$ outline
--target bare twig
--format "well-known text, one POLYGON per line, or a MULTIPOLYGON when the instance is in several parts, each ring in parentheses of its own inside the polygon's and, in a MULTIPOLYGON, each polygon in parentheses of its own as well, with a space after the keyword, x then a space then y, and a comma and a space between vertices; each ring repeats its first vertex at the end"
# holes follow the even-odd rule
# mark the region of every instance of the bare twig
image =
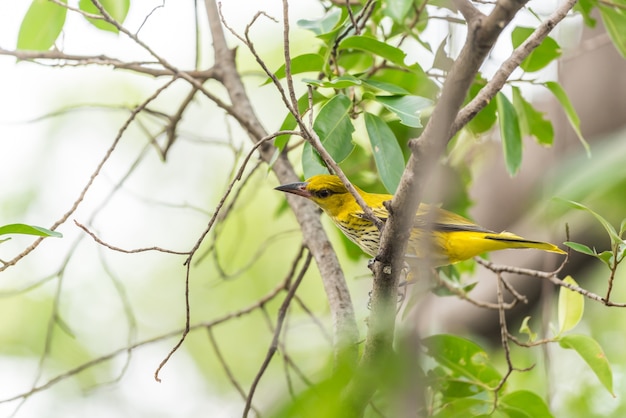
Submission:
POLYGON ((292 285, 280 308, 273 338, 263 363, 252 384, 246 400, 246 404, 243 413, 243 418, 247 417, 255 391, 272 358, 276 351, 278 346, 278 341, 287 310, 293 298, 298 287, 302 281, 312 259, 312 255, 309 252, 298 276, 292 285))

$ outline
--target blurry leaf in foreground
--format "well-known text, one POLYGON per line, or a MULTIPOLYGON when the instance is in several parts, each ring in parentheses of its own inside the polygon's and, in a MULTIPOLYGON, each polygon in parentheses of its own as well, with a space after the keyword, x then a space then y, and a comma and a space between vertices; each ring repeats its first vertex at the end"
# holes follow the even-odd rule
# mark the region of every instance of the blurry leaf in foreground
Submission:
POLYGON ((553 417, 545 401, 539 396, 536 393, 525 390, 520 390, 502 396, 498 404, 499 409, 505 411, 509 417, 522 418, 549 418, 553 417))

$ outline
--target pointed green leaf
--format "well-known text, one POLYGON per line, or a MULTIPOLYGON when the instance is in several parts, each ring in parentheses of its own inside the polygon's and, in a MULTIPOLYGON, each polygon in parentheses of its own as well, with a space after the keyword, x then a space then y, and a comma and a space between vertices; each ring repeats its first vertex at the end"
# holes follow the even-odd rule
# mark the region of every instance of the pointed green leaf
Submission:
MULTIPOLYGON (((100 3, 104 9, 113 19, 119 23, 123 23, 128 13, 130 5, 130 0, 100 0, 100 3)), ((90 23, 99 29, 116 33, 118 33, 118 29, 112 24, 100 19, 94 19, 86 18, 90 23)), ((95 6, 91 0, 79 0, 79 8, 88 13, 97 15, 101 15, 99 9, 95 6)))
MULTIPOLYGON (((308 72, 320 72, 324 66, 325 62, 323 57, 318 54, 310 53, 296 56, 292 58, 290 67, 292 75, 308 72)), ((285 78, 286 74, 285 66, 284 64, 275 71, 274 75, 279 79, 285 78)), ((268 77, 263 84, 264 85, 271 83, 272 79, 268 77)))
MULTIPOLYGON (((61 32, 64 25, 67 12, 66 8, 46 0, 33 0, 21 23, 18 36, 17 45, 17 50, 28 50, 45 51, 51 48, 61 32)), ((67 0, 62 0, 64 4, 67 0)))
POLYGON ((613 389, 613 379, 610 365, 601 347, 595 340, 588 336, 577 334, 572 334, 560 337, 559 342, 562 347, 568 349, 574 349, 590 367, 607 390, 614 396, 613 389))
POLYGON ((510 418, 549 418, 553 417, 545 401, 535 393, 527 390, 520 390, 508 394, 501 397, 498 403, 498 408, 504 411, 510 418))
POLYGON ((309 178, 315 175, 322 174, 329 174, 328 170, 322 161, 318 153, 314 150, 309 142, 306 142, 303 147, 301 161, 302 159, 302 163, 303 173, 305 178, 309 178))
POLYGON ((407 90, 397 85, 390 83, 382 81, 367 79, 368 80, 363 80, 364 84, 389 93, 396 95, 410 95, 411 93, 407 90))
POLYGON ((515 175, 518 171, 521 165, 522 159, 522 139, 517 115, 513 106, 506 96, 500 91, 496 96, 496 101, 503 152, 507 170, 511 176, 515 175))
POLYGON ((596 0, 579 0, 574 6, 573 10, 581 13, 585 24, 586 25, 592 28, 595 27, 596 23, 597 23, 596 19, 592 16, 592 12, 595 7, 597 3, 596 0))
POLYGON ((402 24, 414 1, 415 0, 388 0, 385 7, 384 12, 385 15, 390 17, 397 23, 402 24))
POLYGON ((314 79, 308 79, 306 78, 302 80, 309 84, 319 87, 331 88, 336 89, 342 89, 355 86, 363 84, 361 80, 351 75, 347 74, 335 78, 331 80, 327 81, 323 81, 314 79))
POLYGON ((353 49, 365 51, 381 57, 395 64, 403 67, 405 66, 404 61, 406 54, 401 49, 367 36, 352 36, 344 39, 339 45, 339 50, 344 50, 353 49))
POLYGON ((614 244, 622 241, 620 236, 619 236, 614 228, 607 220, 597 213, 583 204, 576 202, 570 200, 557 198, 560 201, 575 209, 580 210, 586 211, 595 217, 602 225, 609 235, 612 243, 614 244))
POLYGON ((572 128, 573 128, 585 150, 588 156, 590 156, 590 148, 583 136, 580 127, 580 120, 569 98, 564 90, 559 83, 552 81, 544 82, 544 86, 550 90, 557 99, 561 105, 572 128))
POLYGON ((420 112, 432 105, 432 101, 426 98, 417 96, 376 96, 375 100, 380 103, 386 108, 397 115, 400 119, 401 123, 407 126, 418 128, 422 126, 420 119, 420 112))
POLYGON ((596 252, 592 249, 584 244, 573 242, 567 241, 569 242, 564 242, 563 244, 569 247, 578 252, 588 255, 593 256, 597 256, 596 252))
MULTIPOLYGON (((579 323, 582 318, 584 310, 584 299, 583 295, 565 287, 561 287, 559 291, 558 310, 559 334, 566 332, 574 328, 579 323)), ((562 280, 566 283, 578 286, 575 280, 570 276, 568 276, 562 280)))
POLYGON ((0 235, 13 234, 31 235, 45 237, 62 237, 61 233, 54 231, 41 227, 23 224, 12 224, 0 226, 0 235))
POLYGON ((539 144, 549 146, 553 145, 554 135, 554 130, 551 122, 544 118, 544 113, 540 112, 533 107, 532 104, 525 100, 519 87, 513 87, 513 104, 517 112, 520 123, 520 127, 523 135, 528 136, 534 136, 539 144))
MULTIPOLYGON (((487 104, 475 117, 471 119, 467 125, 467 128, 475 135, 488 131, 493 127, 497 119, 496 114, 496 100, 490 100, 487 104)), ((465 104, 469 103, 469 101, 475 98, 475 97, 486 84, 488 82, 479 76, 470 88, 465 104)))
POLYGON ((535 341, 537 337, 536 333, 532 331, 528 323, 531 318, 530 316, 526 316, 523 320, 521 325, 520 328, 519 332, 528 335, 528 341, 531 342, 535 341))
POLYGON ((598 2, 598 7, 605 27, 614 45, 622 57, 626 58, 626 10, 624 10, 625 4, 616 5, 616 7, 611 7, 605 4, 598 2))
POLYGON ((614 255, 612 251, 603 251, 597 255, 597 258, 604 262, 607 267, 612 268, 613 266, 614 259, 614 255))
MULTIPOLYGON (((335 162, 339 163, 345 159, 352 151, 354 147, 352 140, 352 132, 354 132, 354 127, 350 119, 351 101, 347 96, 339 94, 335 96, 324 105, 315 119, 313 128, 319 137, 323 145, 335 162)), ((319 174, 319 170, 324 167, 320 162, 319 157, 313 149, 307 150, 306 145, 302 157, 303 166, 306 177, 310 177, 311 173, 315 174, 319 174)))
POLYGON ((426 349, 426 354, 431 357, 441 365, 452 371, 455 375, 464 377, 474 381, 479 382, 492 387, 499 383, 501 379, 501 375, 489 360, 486 352, 478 345, 466 339, 452 335, 435 335, 430 337, 425 338, 422 342, 426 349))
POLYGON ((395 193, 404 169, 404 158, 400 147, 394 134, 387 124, 379 117, 370 113, 365 113, 365 123, 372 149, 374 157, 382 182, 389 193, 395 193))
POLYGON ((307 20, 309 19, 302 19, 297 21, 297 25, 304 29, 310 30, 317 35, 325 34, 331 32, 335 26, 340 21, 341 17, 341 11, 337 8, 331 8, 326 15, 319 19, 307 20))
MULTIPOLYGON (((527 72, 534 72, 542 69, 561 55, 560 47, 554 39, 548 36, 524 59, 520 65, 520 68, 527 72)), ((534 28, 517 26, 512 32, 511 36, 513 47, 516 48, 524 42, 535 30, 534 28)))

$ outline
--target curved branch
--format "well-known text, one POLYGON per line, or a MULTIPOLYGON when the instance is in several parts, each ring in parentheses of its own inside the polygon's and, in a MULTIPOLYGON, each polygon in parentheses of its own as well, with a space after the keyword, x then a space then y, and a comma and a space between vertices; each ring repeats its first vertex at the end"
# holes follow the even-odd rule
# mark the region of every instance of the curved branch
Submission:
MULTIPOLYGON (((359 369, 372 370, 391 353, 395 326, 395 306, 400 275, 406 246, 423 190, 438 159, 442 156, 449 141, 453 135, 451 127, 473 81, 479 69, 504 28, 524 5, 527 0, 500 0, 488 16, 473 14, 469 22, 467 39, 442 88, 440 98, 421 136, 409 143, 411 155, 393 200, 387 207, 390 213, 382 232, 379 252, 372 266, 374 277, 368 335, 359 369)), ((364 408, 376 389, 376 383, 354 379, 345 394, 354 416, 362 416, 364 408)))
MULTIPOLYGON (((355 365, 358 353, 358 330, 349 291, 338 260, 324 231, 317 210, 314 205, 304 199, 289 195, 287 199, 301 228, 305 243, 313 255, 320 272, 330 307, 333 323, 335 358, 336 365, 355 365)), ((220 79, 227 91, 234 106, 228 112, 238 120, 247 131, 252 141, 256 143, 266 135, 265 131, 254 111, 236 67, 233 51, 227 46, 217 5, 215 0, 204 0, 214 47, 216 65, 221 75, 220 79)), ((272 169, 278 179, 282 183, 297 181, 297 177, 288 159, 283 153, 273 164, 272 169)), ((261 158, 267 162, 271 161, 277 151, 271 143, 264 143, 259 148, 261 158)))

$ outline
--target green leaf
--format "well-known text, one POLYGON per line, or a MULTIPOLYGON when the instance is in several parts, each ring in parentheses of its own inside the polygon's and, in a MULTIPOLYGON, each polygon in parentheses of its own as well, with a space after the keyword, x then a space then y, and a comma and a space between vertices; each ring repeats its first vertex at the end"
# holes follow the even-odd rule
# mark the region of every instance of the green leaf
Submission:
POLYGON ((346 50, 353 49, 365 51, 381 57, 393 63, 402 67, 405 67, 404 61, 406 54, 400 49, 371 37, 363 36, 351 36, 341 41, 338 47, 339 50, 346 50))
POLYGON ((596 19, 592 15, 592 9, 596 6, 597 2, 596 0, 579 0, 574 6, 573 10, 582 14, 583 19, 585 24, 591 28, 595 27, 596 23, 597 23, 596 19))
MULTIPOLYGON (((291 63, 291 75, 309 72, 320 72, 325 64, 324 58, 318 54, 310 53, 308 54, 303 54, 292 58, 291 63)), ((284 64, 273 74, 279 79, 285 78, 286 75, 285 70, 285 66, 284 64)), ((268 77, 263 84, 264 85, 271 83, 272 79, 268 77)))
POLYGON ((0 235, 13 234, 31 235, 45 237, 62 237, 61 233, 54 231, 41 227, 23 224, 17 223, 19 224, 12 224, 0 226, 0 235))
POLYGON ((414 68, 410 71, 405 71, 398 68, 385 68, 376 72, 371 78, 367 80, 369 82, 373 80, 395 85, 407 91, 416 96, 420 96, 432 99, 436 99, 441 88, 422 70, 414 68))
POLYGON ((389 193, 395 193, 404 169, 405 164, 403 154, 395 136, 392 131, 384 121, 379 117, 370 113, 365 113, 365 123, 372 148, 375 161, 383 184, 389 193))
POLYGON ((573 242, 568 241, 563 243, 565 245, 569 247, 578 252, 595 257, 597 254, 594 250, 584 244, 573 242))
POLYGON ((590 147, 582 135, 580 127, 580 120, 568 96, 559 83, 552 81, 544 82, 544 86, 550 90, 557 99, 563 108, 570 124, 576 133, 588 156, 591 156, 590 147))
POLYGON ((549 418, 553 417, 545 401, 539 396, 536 393, 525 390, 520 390, 508 394, 501 397, 498 403, 498 408, 504 411, 511 418, 549 418))
POLYGON ((486 352, 479 346, 471 341, 452 335, 444 335, 436 335, 425 338, 422 342, 426 349, 426 354, 431 357, 441 365, 452 371, 454 375, 462 376, 476 382, 480 382, 488 386, 495 387, 501 379, 501 375, 489 360, 486 352))
MULTIPOLYGON (((335 96, 324 105, 321 109, 313 124, 313 128, 319 137, 323 145, 335 162, 339 163, 345 159, 352 151, 354 147, 352 140, 352 133, 354 130, 350 117, 350 112, 352 104, 351 100, 345 95, 340 94, 335 96)), ((315 162, 320 163, 316 156, 316 152, 312 149, 308 152, 305 145, 302 158, 306 178, 310 177, 311 171, 307 171, 306 167, 316 167, 315 162)), ((319 166, 313 172, 319 174, 319 166)))
POLYGON ((502 92, 498 92, 496 96, 496 102, 504 156, 507 170, 511 176, 515 175, 519 170, 522 160, 522 139, 517 115, 513 106, 506 96, 502 92))
MULTIPOLYGON (((118 23, 123 23, 128 13, 130 5, 130 0, 100 0, 100 3, 106 12, 118 23)), ((103 20, 87 18, 88 21, 97 28, 103 30, 118 33, 118 29, 112 24, 103 20)), ((92 14, 101 15, 99 9, 93 4, 91 0, 79 0, 79 8, 84 11, 92 14)))
POLYGON ((493 409, 493 403, 490 401, 473 398, 461 398, 448 402, 447 402, 444 407, 433 416, 435 418, 466 418, 470 417, 475 418, 482 417, 489 414, 493 409))
MULTIPOLYGON (((474 135, 477 135, 485 132, 492 128, 497 119, 496 114, 496 104, 495 100, 490 100, 484 108, 473 118, 468 122, 467 127, 474 135)), ((469 103, 469 101, 476 97, 482 88, 486 85, 487 81, 479 77, 471 86, 465 104, 469 103)))
POLYGON ((531 318, 530 316, 526 316, 523 320, 521 325, 520 328, 519 332, 528 335, 528 341, 531 342, 535 341, 537 337, 536 333, 532 331, 528 323, 531 318))
POLYGON ((390 17, 397 23, 402 24, 408 13, 414 1, 415 0, 388 0, 385 4, 384 14, 390 17))
POLYGON ((603 251, 597 255, 597 258, 604 262, 607 267, 612 268, 613 265, 614 255, 612 251, 603 251))
POLYGON ((589 336, 577 334, 572 334, 560 337, 559 342, 562 347, 568 349, 574 349, 590 367, 607 390, 615 397, 613 390, 613 380, 610 365, 602 349, 598 343, 589 336))
POLYGON ((623 8, 626 5, 620 4, 622 8, 618 7, 611 7, 599 2, 598 7, 605 27, 614 45, 623 58, 626 58, 626 12, 623 8))
POLYGON ((362 80, 359 79, 351 75, 347 74, 335 78, 329 81, 322 81, 314 79, 303 79, 303 81, 309 84, 319 87, 331 88, 336 89, 342 89, 350 87, 357 86, 362 84, 362 80))
POLYGON ((420 119, 419 113, 432 105, 432 100, 418 96, 376 96, 375 100, 380 103, 386 108, 397 115, 400 119, 401 123, 407 126, 418 128, 422 126, 420 119))
MULTIPOLYGON (((28 50, 45 51, 51 48, 61 32, 64 25, 67 12, 66 8, 46 0, 33 0, 21 23, 18 35, 17 46, 17 50, 28 50)), ((61 1, 66 4, 66 0, 61 1)))
POLYGON ((309 142, 306 142, 303 147, 301 161, 302 159, 302 165, 304 176, 305 178, 309 178, 315 175, 322 174, 329 174, 329 171, 326 167, 318 153, 314 150, 309 142))
MULTIPOLYGON (((583 295, 565 287, 561 287, 559 291, 558 310, 559 334, 566 332, 574 328, 579 323, 582 318, 584 310, 584 299, 583 295)), ((570 276, 568 276, 562 280, 566 283, 578 286, 575 280, 570 276)))
POLYGON ((310 30, 317 35, 325 34, 331 32, 333 29, 339 22, 341 18, 341 11, 337 8, 332 8, 326 15, 319 19, 310 20, 306 19, 302 19, 297 21, 297 25, 304 29, 310 30))
MULTIPOLYGON (((524 59, 520 65, 520 68, 527 72, 534 72, 542 69, 561 55, 560 47, 554 39, 548 36, 524 59)), ((533 28, 517 26, 512 32, 511 36, 513 47, 516 48, 522 44, 536 29, 533 28)))
POLYGON ((583 204, 566 199, 556 198, 557 200, 562 202, 573 208, 578 210, 582 210, 587 212, 594 216, 601 224, 608 233, 613 244, 621 242, 622 240, 613 227, 607 220, 597 213, 583 204))
POLYGON ((513 87, 513 104, 517 112, 520 124, 522 135, 529 136, 534 136, 539 144, 549 146, 553 145, 554 137, 554 130, 551 122, 544 118, 544 113, 537 111, 532 105, 532 104, 525 100, 521 93, 520 87, 513 87))
POLYGON ((375 88, 376 89, 384 91, 396 95, 410 95, 411 93, 407 90, 399 86, 394 84, 376 80, 368 79, 367 80, 363 80, 364 84, 375 88))

